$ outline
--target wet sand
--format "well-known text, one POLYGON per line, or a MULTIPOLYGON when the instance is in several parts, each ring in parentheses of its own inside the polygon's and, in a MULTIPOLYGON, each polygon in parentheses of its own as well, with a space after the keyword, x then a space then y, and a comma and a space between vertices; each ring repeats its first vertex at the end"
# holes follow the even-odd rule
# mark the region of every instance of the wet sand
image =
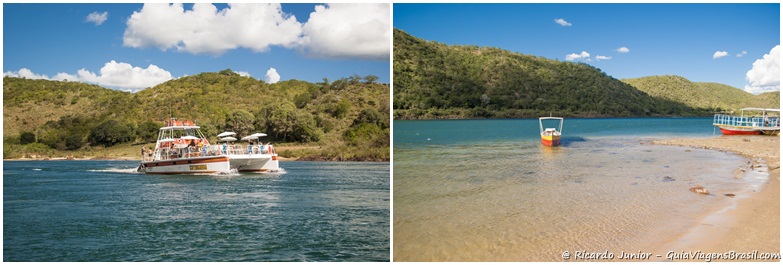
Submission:
MULTIPOLYGON (((725 209, 718 214, 717 221, 714 215, 706 217, 704 221, 685 235, 680 235, 661 247, 659 251, 664 256, 661 260, 667 260, 665 255, 668 250, 677 253, 693 251, 700 251, 704 253, 725 253, 731 251, 738 253, 751 253, 756 250, 760 253, 780 253, 780 136, 720 136, 719 137, 658 140, 652 144, 669 145, 717 150, 732 152, 747 158, 749 162, 748 167, 753 164, 765 163, 768 167, 769 173, 769 181, 757 190, 751 191, 749 196, 737 200, 734 205, 725 209)), ((754 261, 766 261, 764 260, 750 260, 754 261)))

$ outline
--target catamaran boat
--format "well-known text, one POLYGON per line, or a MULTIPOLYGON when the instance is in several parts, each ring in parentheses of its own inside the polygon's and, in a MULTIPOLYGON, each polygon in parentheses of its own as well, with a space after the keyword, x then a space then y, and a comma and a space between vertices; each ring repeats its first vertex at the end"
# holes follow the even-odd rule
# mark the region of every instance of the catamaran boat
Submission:
POLYGON ((279 165, 278 156, 271 144, 263 144, 259 139, 267 135, 263 133, 257 133, 240 138, 243 141, 249 141, 247 146, 234 144, 236 133, 232 132, 224 132, 218 135, 219 139, 224 143, 221 146, 221 151, 229 157, 231 170, 235 169, 239 172, 277 172, 280 170, 279 165))
POLYGON ((714 116, 713 125, 718 127, 724 135, 756 135, 760 134, 771 135, 778 135, 780 131, 780 121, 779 119, 780 109, 750 108, 742 108, 739 116, 723 114, 715 114, 714 116), (761 116, 745 115, 746 110, 750 113, 761 113, 761 116), (778 116, 770 116, 769 112, 778 113, 778 116))
POLYGON ((562 132, 563 118, 561 117, 540 117, 539 120, 541 140, 544 145, 549 146, 555 146, 560 145, 560 140, 562 132), (544 128, 543 124, 545 120, 559 120, 559 128, 544 128))
POLYGON ((221 150, 220 146, 211 145, 194 122, 186 120, 178 121, 175 119, 171 119, 159 130, 159 134, 154 149, 149 152, 145 152, 137 171, 149 174, 182 174, 205 173, 226 173, 230 172, 230 168, 229 157, 221 150))

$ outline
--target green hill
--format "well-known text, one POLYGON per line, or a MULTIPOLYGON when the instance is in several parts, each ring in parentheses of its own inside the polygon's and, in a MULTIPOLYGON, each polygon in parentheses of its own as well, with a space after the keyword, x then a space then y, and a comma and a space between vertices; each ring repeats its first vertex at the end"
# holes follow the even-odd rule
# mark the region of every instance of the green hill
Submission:
POLYGON ((714 110, 715 112, 728 111, 735 111, 741 108, 750 107, 779 108, 780 104, 780 92, 769 92, 758 95, 754 95, 733 87, 717 83, 701 82, 692 82, 684 77, 667 75, 665 76, 652 76, 639 78, 623 79, 622 81, 639 89, 653 96, 678 101, 695 108, 702 108, 714 110))
POLYGON ((696 109, 672 100, 654 97, 606 74, 599 69, 583 63, 564 62, 487 47, 448 45, 427 41, 414 37, 398 29, 394 29, 394 114, 396 119, 463 118, 486 117, 534 117, 552 114, 558 116, 579 117, 662 116, 709 115, 709 110, 696 109))
POLYGON ((217 73, 204 73, 172 80, 134 94, 76 82, 66 82, 4 77, 3 81, 4 121, 4 159, 24 155, 20 135, 26 132, 34 134, 35 144, 61 150, 89 150, 99 146, 109 146, 125 143, 143 143, 156 140, 157 130, 169 116, 196 121, 209 138, 225 130, 232 130, 242 135, 263 131, 270 136, 263 140, 278 144, 311 146, 282 156, 294 156, 314 160, 389 160, 389 85, 373 83, 374 75, 363 78, 356 75, 331 82, 325 80, 316 84, 294 80, 271 84, 249 77, 242 77, 228 69, 217 73))

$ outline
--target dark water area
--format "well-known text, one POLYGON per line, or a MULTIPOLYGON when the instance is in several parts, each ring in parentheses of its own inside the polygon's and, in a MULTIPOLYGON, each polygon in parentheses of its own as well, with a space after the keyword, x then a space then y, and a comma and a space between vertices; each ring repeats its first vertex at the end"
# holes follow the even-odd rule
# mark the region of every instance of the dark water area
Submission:
POLYGON ((388 261, 390 256, 389 163, 280 162, 285 174, 178 175, 147 175, 134 173, 137 161, 3 161, 3 261, 388 261))

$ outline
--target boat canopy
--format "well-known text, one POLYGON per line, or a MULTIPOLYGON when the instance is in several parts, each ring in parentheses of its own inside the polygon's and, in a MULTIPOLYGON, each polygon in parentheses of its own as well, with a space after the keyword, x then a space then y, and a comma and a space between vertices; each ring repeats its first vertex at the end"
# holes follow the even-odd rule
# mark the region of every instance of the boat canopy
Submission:
POLYGON ((221 141, 236 141, 237 139, 233 137, 223 137, 225 138, 220 138, 221 141))
POLYGON ((256 133, 249 136, 254 137, 263 137, 268 135, 264 133, 263 133, 256 133))

